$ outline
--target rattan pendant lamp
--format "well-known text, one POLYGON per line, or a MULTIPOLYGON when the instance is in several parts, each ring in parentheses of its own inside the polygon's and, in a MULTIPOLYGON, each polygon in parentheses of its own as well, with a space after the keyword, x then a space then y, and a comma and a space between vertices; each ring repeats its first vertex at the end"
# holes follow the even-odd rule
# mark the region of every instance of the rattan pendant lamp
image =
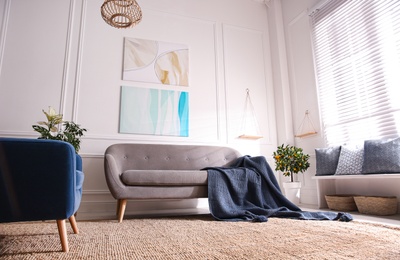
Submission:
POLYGON ((116 28, 128 28, 136 26, 142 19, 142 12, 140 7, 135 0, 105 0, 101 7, 101 15, 105 22, 112 26, 116 28))

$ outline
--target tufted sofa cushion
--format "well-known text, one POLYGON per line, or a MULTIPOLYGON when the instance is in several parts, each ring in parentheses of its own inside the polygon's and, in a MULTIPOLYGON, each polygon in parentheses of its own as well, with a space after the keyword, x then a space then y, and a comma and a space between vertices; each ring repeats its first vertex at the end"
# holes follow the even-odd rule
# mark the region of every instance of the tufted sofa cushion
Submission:
POLYGON ((193 170, 133 170, 129 170, 122 173, 121 178, 122 182, 127 185, 134 186, 190 186, 207 185, 207 171, 193 170))

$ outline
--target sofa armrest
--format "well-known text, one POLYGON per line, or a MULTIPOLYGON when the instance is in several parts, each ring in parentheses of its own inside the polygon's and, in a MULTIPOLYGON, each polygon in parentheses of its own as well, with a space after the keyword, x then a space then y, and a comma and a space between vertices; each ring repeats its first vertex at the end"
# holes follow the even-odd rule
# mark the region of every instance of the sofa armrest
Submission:
POLYGON ((122 174, 121 170, 116 161, 114 157, 110 154, 105 153, 105 157, 104 162, 105 175, 107 184, 111 193, 115 199, 118 199, 122 191, 125 184, 121 181, 120 176, 122 174))

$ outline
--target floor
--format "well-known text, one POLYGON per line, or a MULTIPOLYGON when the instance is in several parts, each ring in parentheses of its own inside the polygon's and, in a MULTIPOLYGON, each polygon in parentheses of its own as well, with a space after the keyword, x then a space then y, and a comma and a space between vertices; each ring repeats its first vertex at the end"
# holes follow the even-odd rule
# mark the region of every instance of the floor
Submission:
MULTIPOLYGON (((349 212, 353 217, 355 220, 362 221, 392 225, 400 228, 400 213, 396 214, 397 215, 385 216, 378 216, 368 215, 362 214, 358 212, 349 212)), ((316 205, 300 204, 299 207, 304 211, 332 211, 328 209, 318 209, 318 206, 316 205)), ((204 201, 200 201, 198 210, 203 210, 203 212, 198 212, 206 214, 209 213, 208 204, 208 200, 204 198, 204 201)))
MULTIPOLYGON (((376 223, 378 223, 400 227, 400 214, 393 215, 389 216, 378 216, 368 215, 362 214, 358 212, 348 212, 353 216, 354 220, 361 221, 376 223)), ((300 208, 304 211, 332 211, 328 209, 319 209, 315 206, 311 205, 299 205, 300 208)))

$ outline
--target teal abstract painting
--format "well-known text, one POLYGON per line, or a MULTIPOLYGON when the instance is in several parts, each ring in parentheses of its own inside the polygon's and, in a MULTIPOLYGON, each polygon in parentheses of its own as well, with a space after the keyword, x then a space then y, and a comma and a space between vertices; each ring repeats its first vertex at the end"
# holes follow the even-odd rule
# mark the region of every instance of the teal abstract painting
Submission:
POLYGON ((119 133, 121 133, 155 135, 178 136, 186 137, 189 136, 189 96, 188 92, 180 91, 121 86, 121 92, 120 115, 120 124, 119 133))

